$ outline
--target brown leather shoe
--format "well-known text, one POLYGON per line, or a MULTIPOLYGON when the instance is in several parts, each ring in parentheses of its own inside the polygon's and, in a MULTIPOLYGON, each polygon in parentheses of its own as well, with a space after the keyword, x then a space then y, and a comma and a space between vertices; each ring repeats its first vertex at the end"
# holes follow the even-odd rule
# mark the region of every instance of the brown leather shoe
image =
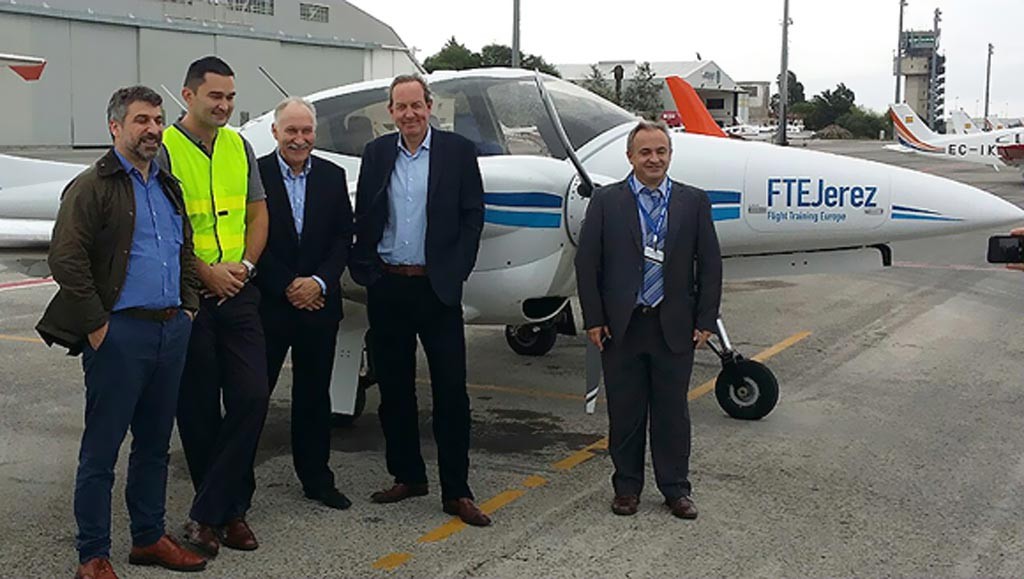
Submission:
POLYGON ((75 579, 118 579, 110 563, 109 559, 96 557, 80 565, 75 575, 75 579))
POLYGON ((477 507, 471 499, 465 497, 462 498, 444 501, 443 506, 443 511, 450 515, 457 516, 464 522, 469 525, 482 527, 491 525, 491 519, 477 507))
POLYGON ((636 514, 638 510, 639 498, 637 495, 624 495, 615 497, 612 504, 612 512, 617 515, 628 516, 636 514))
POLYGON ((132 546, 129 557, 129 563, 134 565, 149 566, 157 566, 174 571, 192 572, 204 570, 206 566, 206 560, 200 556, 182 547, 171 537, 164 535, 154 544, 144 547, 132 546))
POLYGON ((233 549, 245 551, 252 551, 258 548, 258 542, 252 530, 243 518, 239 517, 231 520, 225 526, 224 530, 223 545, 233 549))
POLYGON ((425 496, 430 491, 426 483, 418 484, 395 483, 391 488, 376 492, 371 495, 372 502, 377 503, 391 503, 398 502, 411 497, 425 496))
POLYGON ((217 556, 221 543, 217 530, 214 527, 193 521, 189 521, 185 524, 184 531, 184 538, 186 543, 193 548, 206 557, 213 558, 217 556))
POLYGON ((698 516, 698 511, 693 501, 688 496, 683 496, 671 501, 666 498, 666 505, 670 508, 673 515, 683 519, 696 519, 698 516))

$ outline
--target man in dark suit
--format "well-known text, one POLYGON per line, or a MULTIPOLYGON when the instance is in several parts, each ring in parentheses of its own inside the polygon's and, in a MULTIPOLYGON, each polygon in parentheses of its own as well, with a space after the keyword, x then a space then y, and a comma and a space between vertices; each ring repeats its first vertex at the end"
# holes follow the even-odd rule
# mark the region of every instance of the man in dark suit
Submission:
POLYGON ((367 145, 363 153, 356 198, 356 239, 350 266, 354 280, 367 288, 370 346, 381 393, 379 413, 386 440, 387 467, 395 482, 391 488, 372 494, 373 502, 390 503, 428 494, 426 471, 420 450, 415 385, 417 336, 422 342, 429 364, 433 402, 433 428, 438 451, 443 510, 472 525, 487 526, 491 521, 475 504, 468 484, 470 409, 466 386, 466 353, 461 301, 463 284, 474 268, 483 224, 483 189, 473 143, 463 137, 429 127, 432 99, 427 83, 417 75, 396 76, 390 87, 389 111, 400 132, 380 137, 367 145))
POLYGON ((352 239, 353 219, 344 170, 330 162, 310 155, 315 141, 316 116, 314 107, 302 98, 288 98, 276 107, 272 132, 278 143, 276 151, 259 159, 258 164, 266 195, 270 221, 268 243, 259 263, 260 275, 254 279, 263 295, 260 311, 266 335, 269 384, 272 391, 277 381, 287 352, 291 348, 293 369, 291 428, 291 443, 295 468, 306 497, 338 509, 347 509, 352 502, 335 488, 334 476, 329 467, 331 415, 330 387, 338 328, 343 315, 340 279, 345 268, 352 239))
POLYGON ((698 517, 688 478, 691 432, 687 396, 695 346, 702 346, 715 329, 721 297, 722 265, 709 199, 704 191, 669 179, 666 174, 671 160, 671 140, 664 124, 641 121, 629 134, 626 154, 634 170, 624 181, 596 190, 588 208, 576 259, 578 292, 589 340, 601 350, 609 413, 609 448, 615 468, 613 512, 620 515, 636 514, 643 483, 647 421, 650 414, 650 438, 657 485, 674 515, 688 520, 698 517))

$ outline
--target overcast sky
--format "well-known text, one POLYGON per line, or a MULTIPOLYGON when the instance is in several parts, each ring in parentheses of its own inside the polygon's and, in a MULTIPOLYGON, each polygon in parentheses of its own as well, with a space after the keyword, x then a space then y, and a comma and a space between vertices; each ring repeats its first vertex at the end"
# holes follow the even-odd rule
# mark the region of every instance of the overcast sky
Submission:
MULTIPOLYGON (((719 64, 735 81, 774 80, 780 68, 782 0, 644 0, 640 2, 603 0, 521 0, 521 51, 539 54, 552 63, 591 63, 601 60, 696 61, 696 53, 719 64)), ((894 97, 893 56, 898 26, 898 0, 790 0, 790 68, 804 85, 808 98, 843 81, 856 93, 857 103, 882 112, 894 97)), ((946 112, 957 106, 978 117, 983 111, 987 43, 994 43, 990 114, 1024 117, 1024 0, 907 0, 905 29, 931 29, 934 9, 942 9, 940 48, 947 56, 946 112)), ((451 35, 474 51, 489 43, 511 44, 512 0, 348 0, 393 27, 407 45, 416 49, 420 61, 439 50, 451 35)))

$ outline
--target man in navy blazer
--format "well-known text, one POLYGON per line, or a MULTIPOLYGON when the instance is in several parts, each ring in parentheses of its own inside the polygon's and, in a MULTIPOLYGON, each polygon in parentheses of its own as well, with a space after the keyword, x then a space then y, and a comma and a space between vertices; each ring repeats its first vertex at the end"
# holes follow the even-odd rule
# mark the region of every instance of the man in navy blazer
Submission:
POLYGON ((618 515, 635 515, 643 486, 647 422, 650 417, 650 438, 656 483, 673 515, 687 520, 698 517, 688 480, 691 434, 687 397, 695 346, 702 346, 715 330, 722 290, 722 262, 708 195, 702 190, 671 180, 667 175, 672 153, 670 134, 664 124, 640 121, 627 138, 627 157, 634 170, 625 180, 596 190, 588 207, 576 259, 578 293, 589 340, 601 350, 609 413, 609 450, 615 468, 612 480, 615 494, 611 509, 618 515))
POLYGON ((400 132, 382 136, 367 145, 363 153, 356 198, 356 238, 350 265, 354 280, 367 288, 370 348, 381 393, 380 418, 385 435, 388 472, 394 477, 394 486, 371 495, 375 503, 390 503, 428 494, 426 472, 420 449, 415 385, 417 336, 422 343, 429 365, 433 398, 433 429, 437 445, 443 510, 474 526, 490 525, 490 519, 475 504, 468 484, 470 408, 466 385, 466 352, 461 300, 462 286, 474 268, 483 224, 483 186, 473 143, 457 134, 429 127, 432 98, 426 82, 418 75, 396 76, 389 89, 389 111, 400 132))
POLYGON ((333 508, 346 509, 352 502, 335 488, 334 476, 329 467, 331 416, 330 386, 338 328, 343 315, 340 280, 347 263, 353 228, 353 218, 344 169, 310 154, 315 141, 316 116, 314 107, 302 98, 288 98, 276 107, 272 130, 279 147, 257 161, 266 194, 270 221, 268 243, 260 259, 255 282, 263 294, 260 311, 265 331, 270 389, 275 386, 287 352, 291 349, 293 369, 291 420, 291 442, 294 465, 306 496, 333 508))

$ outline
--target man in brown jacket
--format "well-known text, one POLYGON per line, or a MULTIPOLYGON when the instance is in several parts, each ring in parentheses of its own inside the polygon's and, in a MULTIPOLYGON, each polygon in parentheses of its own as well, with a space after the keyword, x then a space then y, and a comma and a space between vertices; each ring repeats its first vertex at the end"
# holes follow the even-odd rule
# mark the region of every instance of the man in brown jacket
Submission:
POLYGON ((190 228, 177 181, 153 161, 161 142, 163 123, 160 96, 149 88, 138 86, 116 90, 106 110, 115 147, 75 179, 64 191, 47 260, 59 289, 36 328, 48 344, 58 343, 83 356, 86 406, 74 501, 80 566, 75 578, 117 579, 110 563, 111 493, 118 451, 129 428, 133 435, 126 492, 133 544, 128 562, 193 572, 205 568, 205 560, 181 547, 164 532, 165 499, 169 443, 191 326, 199 301, 190 228))

